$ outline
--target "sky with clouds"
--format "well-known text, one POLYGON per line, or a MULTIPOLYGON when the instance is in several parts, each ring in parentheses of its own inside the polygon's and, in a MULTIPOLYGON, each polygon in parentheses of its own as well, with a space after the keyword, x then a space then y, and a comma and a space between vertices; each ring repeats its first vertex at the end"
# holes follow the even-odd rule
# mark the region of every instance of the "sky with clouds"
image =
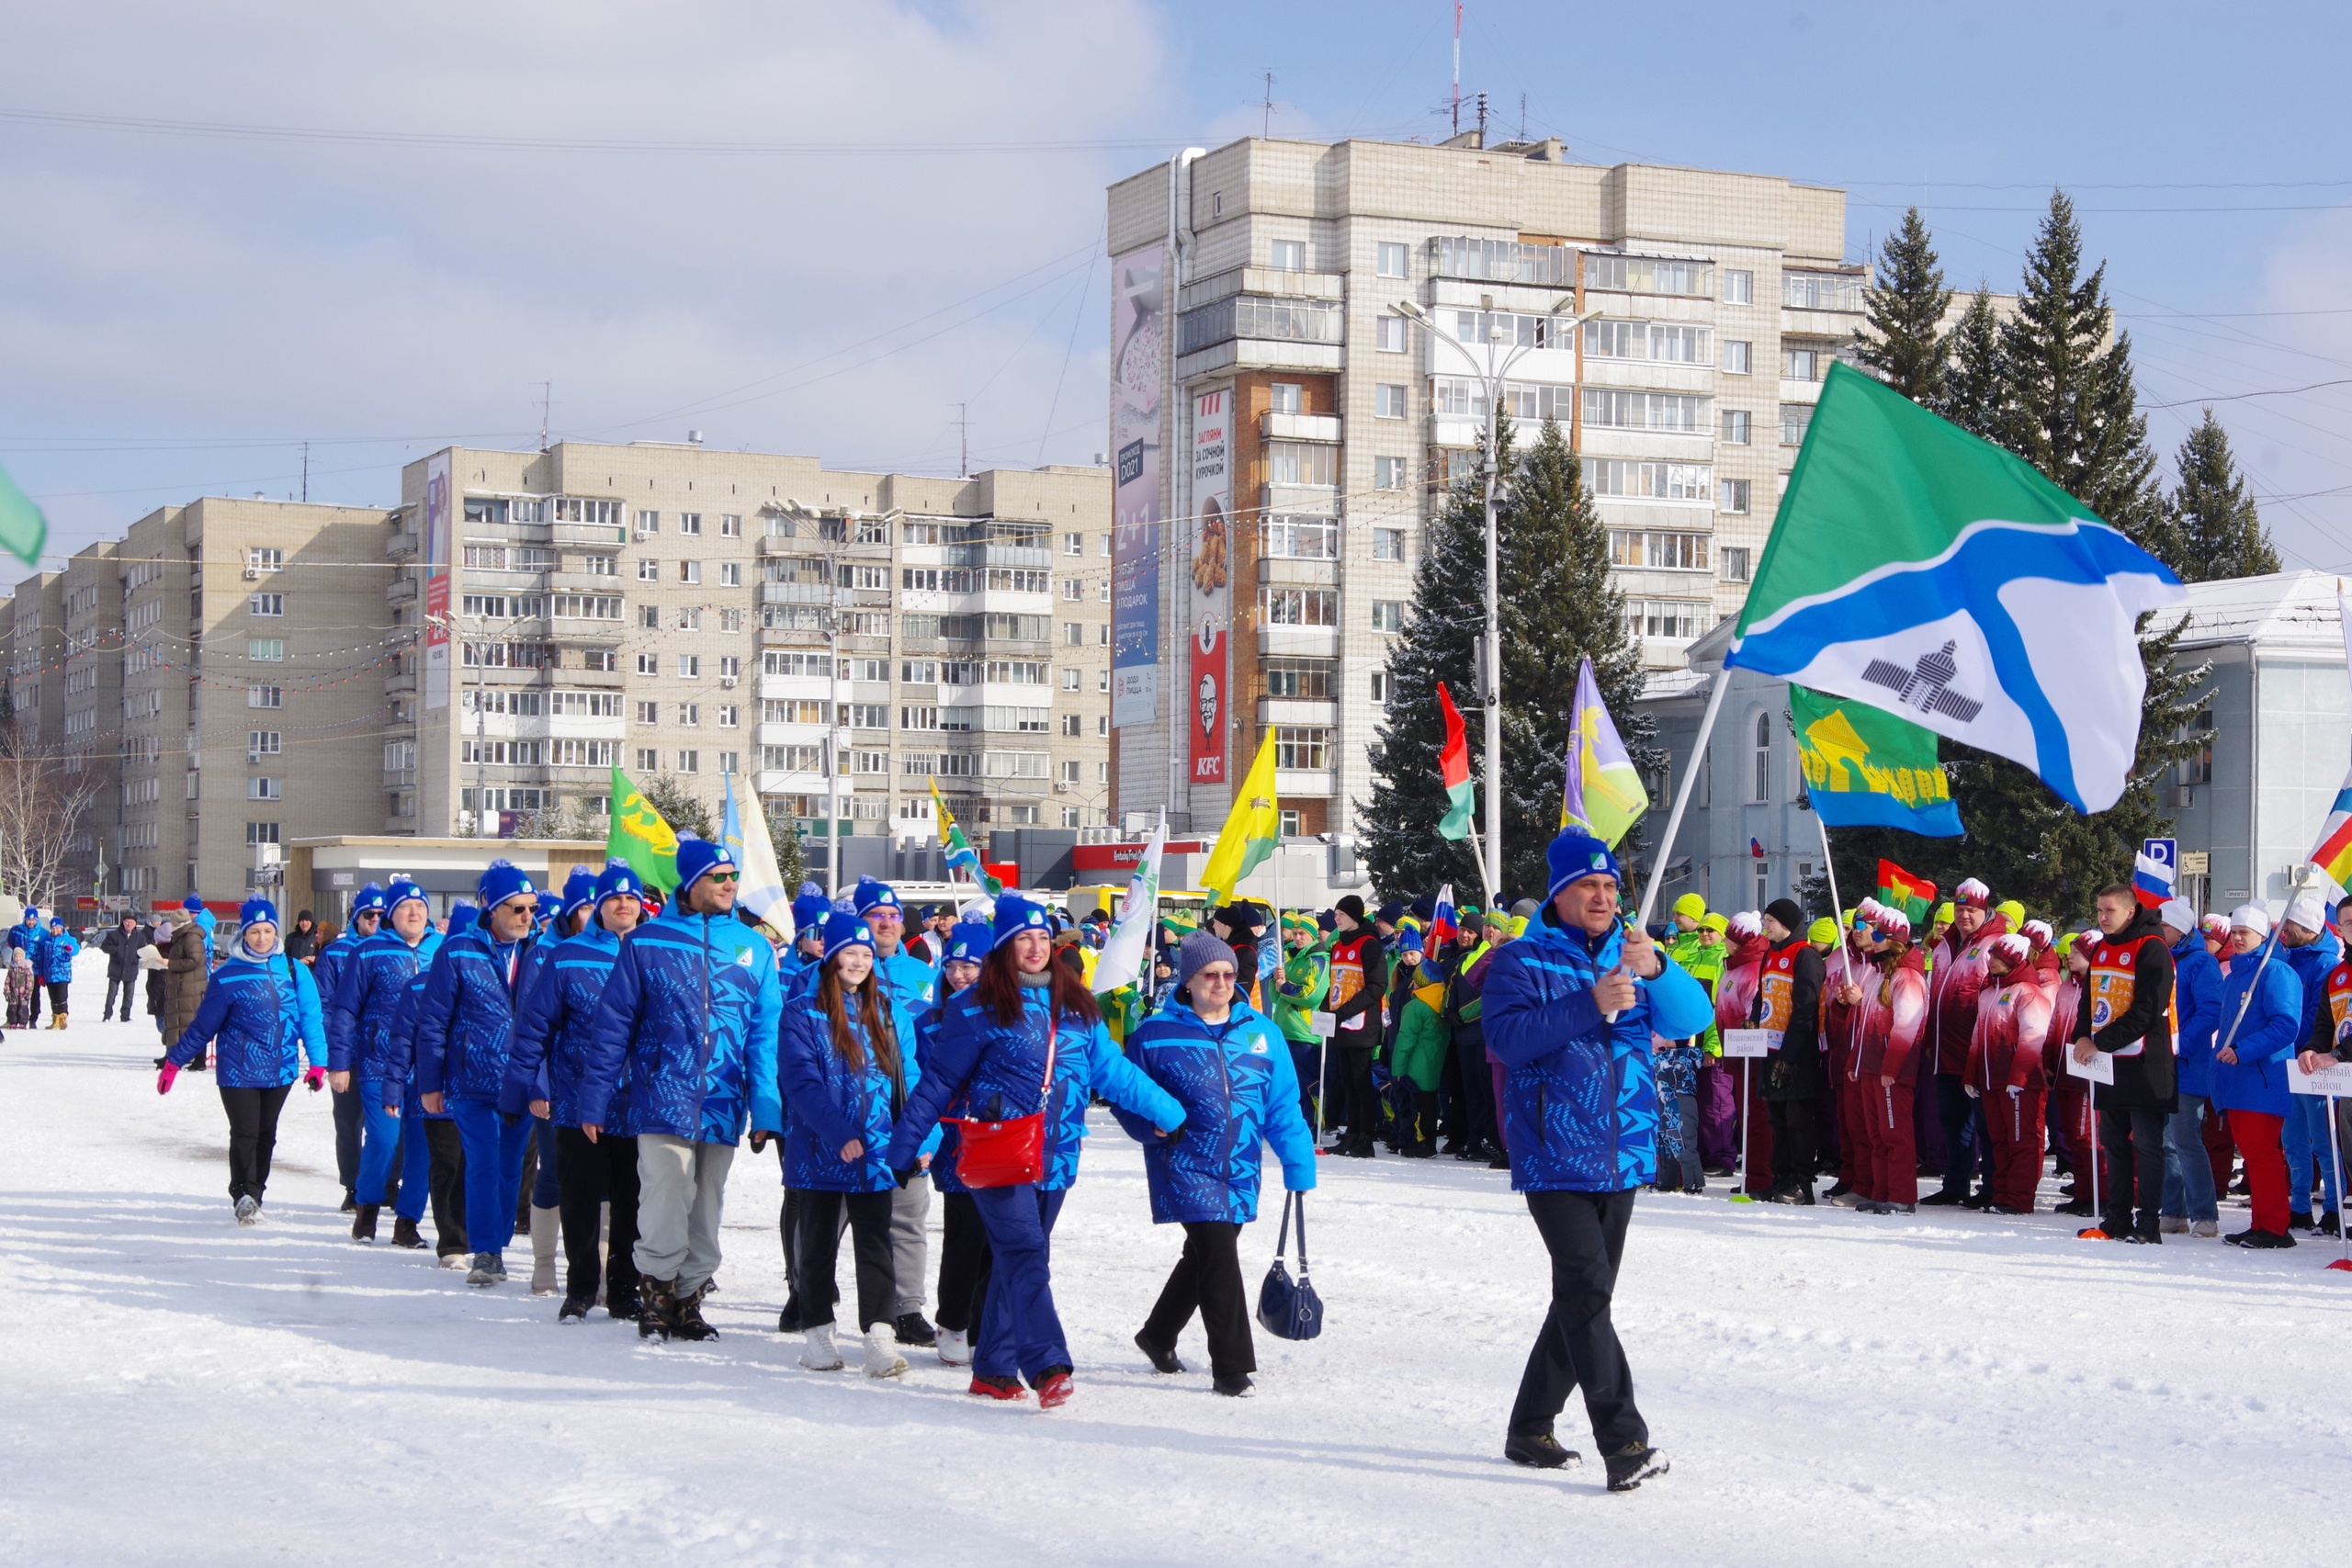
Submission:
MULTIPOLYGON (((1104 446, 1102 187, 1188 142, 1214 146, 1239 135, 1440 137, 1448 130, 1453 6, 1446 0, 1270 6, 1234 0, 850 4, 580 0, 361 8, 213 0, 202 6, 105 0, 0 4, 0 460, 50 513, 52 550, 67 553, 159 505, 205 494, 295 491, 307 440, 312 498, 373 504, 396 499, 399 466, 447 443, 533 446, 543 413, 557 437, 673 440, 699 428, 712 446, 819 454, 840 467, 955 472, 965 410, 974 467, 1086 461, 1104 446)), ((1786 175, 1849 190, 1849 256, 1860 259, 1911 201, 1923 205, 1955 283, 2009 288, 2052 186, 2070 190, 2137 351, 2154 438, 2167 454, 2209 400, 2230 429, 2290 565, 2352 568, 2352 180, 2337 95, 2352 7, 1990 1, 1965 8, 1817 3, 1597 7, 1471 0, 1463 14, 1462 81, 1506 131, 1560 135, 1578 160, 1674 163, 1786 175)))

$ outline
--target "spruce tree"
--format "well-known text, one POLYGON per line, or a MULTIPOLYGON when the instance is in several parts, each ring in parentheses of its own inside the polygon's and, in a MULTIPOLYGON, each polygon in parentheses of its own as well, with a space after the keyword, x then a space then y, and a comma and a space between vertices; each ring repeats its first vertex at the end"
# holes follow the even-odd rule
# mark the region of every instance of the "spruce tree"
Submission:
POLYGON ((2003 387, 2000 325, 1988 288, 1981 282, 1950 337, 1950 360, 1941 376, 1933 411, 1958 426, 1988 440, 2000 439, 2003 387))
POLYGON ((676 833, 691 832, 707 840, 718 838, 718 832, 709 806, 687 788, 675 775, 663 772, 639 786, 649 802, 676 833))
POLYGON ((1948 288, 1929 233, 1916 206, 1883 243, 1874 280, 1863 296, 1867 323, 1857 355, 1860 362, 1894 389, 1924 406, 1936 408, 1951 349, 1942 323, 1954 294, 1948 288))
POLYGON ((2257 506, 2242 475, 2236 469, 2226 433, 2208 408, 2199 424, 2184 441, 2175 458, 2178 479, 2172 500, 2177 552, 2171 563, 2185 581, 2193 582, 2278 572, 2282 566, 2258 515, 2257 506))

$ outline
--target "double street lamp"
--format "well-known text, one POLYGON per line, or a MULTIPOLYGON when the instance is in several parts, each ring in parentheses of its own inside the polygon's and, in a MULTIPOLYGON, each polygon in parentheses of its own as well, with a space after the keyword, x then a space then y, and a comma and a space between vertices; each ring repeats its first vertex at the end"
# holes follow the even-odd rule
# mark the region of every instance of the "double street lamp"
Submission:
MULTIPOLYGON (((1479 679, 1484 710, 1486 833, 1481 856, 1488 906, 1492 906, 1502 881, 1501 710, 1499 697, 1499 605, 1497 492, 1498 479, 1499 410, 1510 371, 1537 343, 1521 341, 1515 325, 1507 333, 1489 296, 1482 298, 1476 318, 1485 325, 1477 339, 1485 348, 1483 364, 1459 334, 1446 334, 1422 308, 1410 300, 1396 300, 1395 309, 1430 333, 1432 339, 1454 348, 1479 383, 1487 415, 1482 466, 1486 586, 1486 627, 1479 679), (1511 340, 1508 353, 1501 353, 1507 337, 1511 340)), ((1541 319, 1571 332, 1586 318, 1563 312, 1575 301, 1573 294, 1563 296, 1541 319)))

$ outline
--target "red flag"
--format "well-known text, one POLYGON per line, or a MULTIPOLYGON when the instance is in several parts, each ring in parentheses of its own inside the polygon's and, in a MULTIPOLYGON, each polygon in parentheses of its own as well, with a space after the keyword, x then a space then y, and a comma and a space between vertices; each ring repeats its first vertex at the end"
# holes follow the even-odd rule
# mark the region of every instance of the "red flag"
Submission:
POLYGON ((1469 832, 1474 807, 1464 724, 1442 681, 1436 685, 1447 732, 1439 758, 1442 780, 1450 800, 1450 808, 1439 826, 1439 833, 1447 839, 1458 840, 1469 832))

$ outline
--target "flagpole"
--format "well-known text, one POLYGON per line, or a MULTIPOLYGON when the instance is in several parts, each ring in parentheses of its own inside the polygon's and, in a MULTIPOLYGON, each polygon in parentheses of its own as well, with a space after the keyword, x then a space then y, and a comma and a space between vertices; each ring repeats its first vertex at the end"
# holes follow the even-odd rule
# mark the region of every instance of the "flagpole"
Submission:
POLYGON ((1486 854, 1480 840, 1476 822, 1472 821, 1468 826, 1469 834, 1477 861, 1486 897, 1486 906, 1491 911, 1495 907, 1494 883, 1489 876, 1486 854))
POLYGON ((1638 910, 1637 925, 1646 930, 1675 840, 1699 773, 1701 761, 1705 756, 1713 727, 1729 686, 1729 667, 1727 661, 1715 674, 1713 685, 1696 734, 1689 765, 1678 789, 1657 853, 1653 873, 1638 910))
POLYGON ((1815 810, 1823 852, 1832 902, 1831 919, 1839 926, 1841 950, 1845 939, 1843 908, 1835 880, 1834 859, 1826 834, 1826 825, 1816 806, 1815 810))

